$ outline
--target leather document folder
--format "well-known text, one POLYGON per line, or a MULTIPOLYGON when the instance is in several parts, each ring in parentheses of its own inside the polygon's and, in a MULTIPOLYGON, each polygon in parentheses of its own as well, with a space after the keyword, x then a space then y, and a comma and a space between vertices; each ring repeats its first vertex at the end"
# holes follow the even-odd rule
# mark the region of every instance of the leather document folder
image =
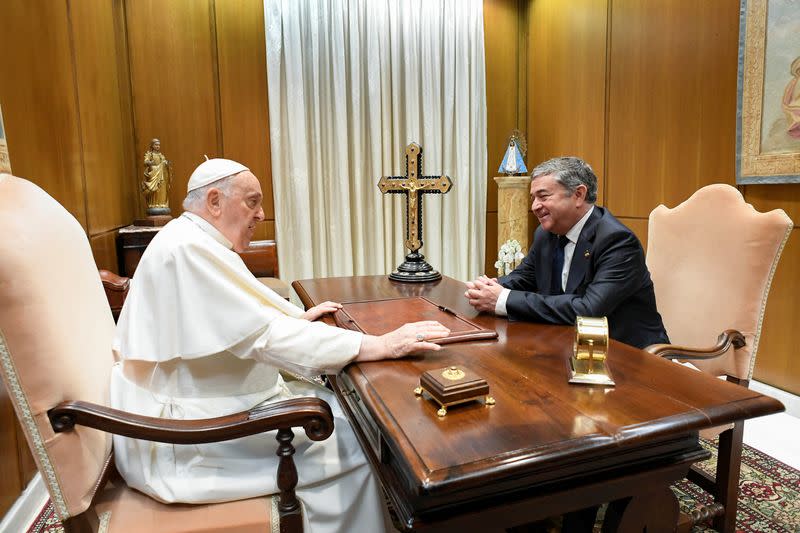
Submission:
POLYGON ((343 308, 334 314, 336 324, 340 327, 373 335, 380 335, 390 332, 406 323, 427 320, 437 321, 452 331, 448 337, 429 341, 441 345, 457 342, 488 339, 496 339, 498 335, 496 331, 483 328, 455 312, 424 297, 401 298, 343 303, 343 308))

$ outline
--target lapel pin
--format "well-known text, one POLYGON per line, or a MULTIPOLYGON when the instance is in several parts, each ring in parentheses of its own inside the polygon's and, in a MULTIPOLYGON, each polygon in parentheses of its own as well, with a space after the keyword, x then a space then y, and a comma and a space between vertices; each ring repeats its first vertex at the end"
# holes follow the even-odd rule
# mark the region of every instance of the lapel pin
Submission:
POLYGON ((587 249, 584 253, 584 257, 588 258, 590 255, 589 249, 588 251, 587 249))

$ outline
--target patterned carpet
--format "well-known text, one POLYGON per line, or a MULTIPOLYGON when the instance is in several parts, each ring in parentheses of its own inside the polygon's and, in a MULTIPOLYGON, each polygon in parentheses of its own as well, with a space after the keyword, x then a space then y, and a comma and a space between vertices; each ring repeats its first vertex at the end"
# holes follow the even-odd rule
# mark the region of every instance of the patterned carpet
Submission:
MULTIPOLYGON (((800 471, 793 468, 745 444, 743 453, 737 522, 737 532, 748 533, 800 533, 800 471)), ((711 503, 711 498, 691 483, 685 480, 672 487, 679 500, 682 511, 689 511, 701 504, 711 503)), ((55 517, 52 505, 48 501, 28 533, 61 533, 63 529, 55 517)), ((712 458, 701 464, 701 468, 713 473, 716 465, 717 443, 701 440, 702 444, 712 453, 712 458)), ((710 527, 699 526, 693 529, 693 533, 713 531, 710 527)))
MULTIPOLYGON (((800 471, 793 468, 751 447, 744 445, 741 469, 736 528, 737 532, 751 533, 800 533, 800 471)), ((713 502, 711 497, 692 483, 685 480, 673 486, 673 490, 678 498, 682 511, 689 511, 701 504, 708 504, 713 502)), ((700 468, 710 473, 715 473, 717 456, 717 441, 711 442, 701 439, 701 443, 713 454, 708 461, 699 464, 700 468)), ((709 527, 694 527, 693 533, 715 531, 709 527)))

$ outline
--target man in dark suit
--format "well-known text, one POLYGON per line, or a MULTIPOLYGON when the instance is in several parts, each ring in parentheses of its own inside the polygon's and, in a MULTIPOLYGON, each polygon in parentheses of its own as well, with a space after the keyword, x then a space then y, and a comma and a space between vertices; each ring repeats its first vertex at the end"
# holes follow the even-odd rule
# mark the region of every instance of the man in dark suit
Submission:
POLYGON ((597 194, 597 178, 589 165, 577 157, 562 157, 543 162, 533 170, 531 186, 532 210, 540 222, 531 249, 520 265, 511 273, 498 279, 482 276, 468 284, 465 295, 476 309, 508 317, 512 320, 525 320, 559 324, 574 324, 577 316, 608 317, 611 338, 640 348, 655 343, 669 343, 661 317, 657 310, 652 281, 645 263, 643 249, 636 236, 606 209, 594 205, 597 194))

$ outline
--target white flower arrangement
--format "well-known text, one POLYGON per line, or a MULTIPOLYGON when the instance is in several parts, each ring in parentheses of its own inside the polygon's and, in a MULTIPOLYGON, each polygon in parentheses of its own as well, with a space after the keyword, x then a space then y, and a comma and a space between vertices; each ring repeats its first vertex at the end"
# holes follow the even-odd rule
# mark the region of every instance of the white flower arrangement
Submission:
POLYGON ((500 248, 498 255, 498 259, 493 266, 498 269, 498 276, 503 276, 508 274, 518 266, 524 257, 520 243, 516 239, 512 239, 505 242, 500 248))

